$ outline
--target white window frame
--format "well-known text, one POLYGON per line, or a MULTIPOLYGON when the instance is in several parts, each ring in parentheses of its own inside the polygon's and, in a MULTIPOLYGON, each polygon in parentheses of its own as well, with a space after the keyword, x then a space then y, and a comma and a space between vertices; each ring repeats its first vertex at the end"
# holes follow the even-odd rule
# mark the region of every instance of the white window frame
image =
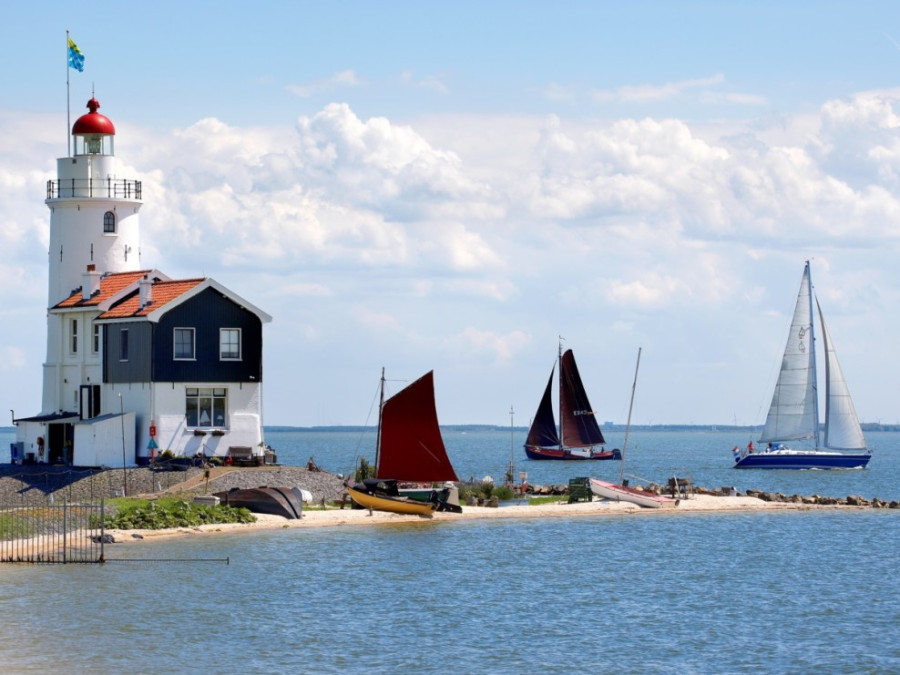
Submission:
POLYGON ((228 387, 201 387, 191 386, 185 388, 185 416, 186 426, 190 428, 227 428, 228 414, 228 387), (200 419, 205 411, 210 419, 200 419), (192 411, 196 419, 192 418, 192 411))
POLYGON ((101 325, 95 322, 91 322, 92 328, 92 354, 98 354, 101 349, 101 325))
POLYGON ((79 320, 76 318, 72 318, 70 324, 70 339, 71 337, 70 346, 71 354, 78 354, 78 328, 79 320))
POLYGON ((192 327, 173 327, 173 360, 178 361, 196 361, 196 329, 192 327), (177 337, 180 331, 188 331, 191 337, 190 344, 190 356, 178 356, 178 344, 177 337))
POLYGON ((221 361, 242 361, 242 329, 238 328, 220 328, 220 342, 219 340, 220 358, 221 361), (230 334, 233 333, 237 335, 237 345, 236 343, 237 352, 236 356, 230 354, 226 356, 224 338, 226 334, 230 334))

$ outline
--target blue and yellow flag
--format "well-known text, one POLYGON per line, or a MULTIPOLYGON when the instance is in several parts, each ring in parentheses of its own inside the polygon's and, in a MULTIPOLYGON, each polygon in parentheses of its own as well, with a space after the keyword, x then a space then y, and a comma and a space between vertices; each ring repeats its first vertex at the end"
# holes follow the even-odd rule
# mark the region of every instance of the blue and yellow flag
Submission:
POLYGON ((73 68, 83 73, 84 67, 84 63, 85 57, 73 40, 69 36, 68 41, 68 64, 70 68, 73 68))

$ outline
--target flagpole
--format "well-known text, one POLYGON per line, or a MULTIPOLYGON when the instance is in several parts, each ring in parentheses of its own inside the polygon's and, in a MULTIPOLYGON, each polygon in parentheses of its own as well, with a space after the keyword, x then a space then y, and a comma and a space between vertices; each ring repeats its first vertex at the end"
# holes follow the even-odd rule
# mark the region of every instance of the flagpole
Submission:
POLYGON ((68 45, 70 37, 69 31, 66 29, 66 81, 67 115, 66 138, 67 150, 68 156, 71 156, 71 136, 68 130, 71 128, 70 119, 70 80, 69 51, 69 47, 68 45))

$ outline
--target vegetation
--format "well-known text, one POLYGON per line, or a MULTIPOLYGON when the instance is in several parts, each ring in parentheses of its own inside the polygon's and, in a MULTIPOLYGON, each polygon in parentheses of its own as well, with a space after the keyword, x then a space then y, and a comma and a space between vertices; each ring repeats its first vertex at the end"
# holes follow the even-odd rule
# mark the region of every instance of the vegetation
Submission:
POLYGON ((365 457, 361 457, 355 473, 355 482, 359 483, 368 478, 374 477, 374 468, 365 457))
POLYGON ((511 487, 505 485, 496 487, 492 481, 484 481, 480 483, 460 483, 459 488, 461 502, 465 502, 469 496, 473 496, 477 499, 489 499, 496 496, 501 501, 515 498, 515 494, 511 487))
POLYGON ((118 498, 107 501, 107 507, 113 512, 105 517, 105 527, 113 529, 158 529, 227 523, 254 523, 256 519, 247 508, 237 508, 225 506, 211 506, 175 498, 164 498, 157 500, 150 500, 131 498, 118 498))
POLYGON ((538 505, 550 503, 554 503, 559 502, 562 498, 558 495, 549 495, 547 496, 529 497, 528 502, 529 505, 538 505))

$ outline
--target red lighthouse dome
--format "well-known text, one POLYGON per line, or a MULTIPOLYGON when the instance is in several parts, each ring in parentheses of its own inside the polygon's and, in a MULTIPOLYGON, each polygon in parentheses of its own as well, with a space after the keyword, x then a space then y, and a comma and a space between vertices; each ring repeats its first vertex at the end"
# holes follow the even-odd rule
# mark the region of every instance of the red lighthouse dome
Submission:
POLYGON ((115 129, 113 123, 105 116, 97 112, 100 107, 99 101, 92 97, 88 102, 86 107, 91 111, 80 117, 73 126, 72 131, 73 135, 115 135, 115 129))

